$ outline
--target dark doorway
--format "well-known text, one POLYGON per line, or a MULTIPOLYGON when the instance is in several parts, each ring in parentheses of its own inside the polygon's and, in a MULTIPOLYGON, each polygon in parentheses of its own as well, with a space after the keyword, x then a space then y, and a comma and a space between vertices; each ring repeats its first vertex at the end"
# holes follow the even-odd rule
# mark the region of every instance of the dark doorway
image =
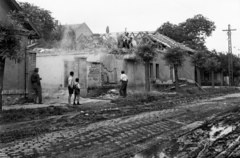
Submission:
POLYGON ((150 63, 150 78, 153 78, 153 65, 154 64, 150 63))
POLYGON ((160 76, 159 75, 159 64, 156 64, 156 77, 158 80, 160 76))

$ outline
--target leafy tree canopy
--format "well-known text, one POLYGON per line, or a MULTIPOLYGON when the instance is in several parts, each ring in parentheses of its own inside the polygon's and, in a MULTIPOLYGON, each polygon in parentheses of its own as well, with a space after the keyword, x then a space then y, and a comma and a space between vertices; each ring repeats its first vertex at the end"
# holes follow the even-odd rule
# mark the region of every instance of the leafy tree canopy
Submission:
POLYGON ((210 57, 206 59, 205 65, 205 69, 208 71, 217 71, 219 68, 221 63, 218 61, 216 57, 210 57))
POLYGON ((183 66, 183 64, 185 60, 185 56, 186 52, 183 50, 177 47, 173 48, 169 48, 165 54, 164 53, 163 60, 167 61, 165 62, 172 67, 179 67, 183 66))
POLYGON ((19 2, 19 4, 22 9, 22 11, 17 11, 19 12, 14 11, 10 13, 11 17, 20 20, 18 21, 22 21, 26 22, 31 21, 37 29, 38 30, 42 33, 44 39, 47 40, 51 39, 51 36, 52 32, 55 28, 54 18, 51 16, 51 12, 34 5, 27 2, 19 2))
POLYGON ((216 28, 215 24, 202 15, 200 14, 198 15, 197 15, 192 18, 187 19, 186 21, 178 24, 178 25, 167 22, 160 26, 157 30, 160 33, 178 42, 182 43, 191 48, 197 50, 206 50, 205 41, 206 37, 209 37, 216 28))
POLYGON ((153 50, 154 49, 150 46, 152 45, 147 44, 142 44, 144 45, 140 45, 137 49, 135 53, 139 59, 145 62, 149 62, 153 60, 155 60, 153 59, 157 56, 157 52, 153 50))
POLYGON ((193 55, 191 58, 191 61, 193 65, 199 68, 204 68, 204 63, 205 65, 206 60, 208 57, 208 55, 203 51, 199 51, 194 54, 193 55))
POLYGON ((14 59, 16 61, 20 59, 23 55, 24 51, 23 51, 21 46, 22 42, 21 43, 23 35, 27 35, 26 36, 32 32, 24 31, 23 30, 22 25, 13 20, 12 20, 9 18, 7 18, 5 22, 0 21, 0 53, 3 57, 4 58, 14 59))
MULTIPOLYGON (((239 77, 240 75, 240 60, 236 55, 232 55, 233 67, 233 76, 235 77, 239 77)), ((228 58, 230 55, 231 54, 228 54, 228 58)))
POLYGON ((215 56, 220 63, 220 66, 218 70, 220 71, 218 72, 223 72, 223 75, 226 76, 228 75, 228 56, 225 54, 220 52, 215 56))
POLYGON ((51 35, 51 39, 58 41, 62 40, 64 34, 64 30, 65 30, 64 26, 60 24, 61 25, 57 25, 54 30, 53 30, 51 35))

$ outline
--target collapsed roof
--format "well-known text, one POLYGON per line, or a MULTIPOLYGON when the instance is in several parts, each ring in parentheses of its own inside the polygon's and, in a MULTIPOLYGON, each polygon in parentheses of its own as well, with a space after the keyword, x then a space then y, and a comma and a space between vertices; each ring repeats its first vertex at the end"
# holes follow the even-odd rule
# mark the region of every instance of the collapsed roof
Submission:
MULTIPOLYGON (((157 42, 169 48, 179 47, 180 48, 187 51, 192 53, 196 52, 196 51, 188 47, 183 44, 176 41, 164 35, 157 32, 145 31, 142 31, 138 32, 128 32, 128 37, 131 37, 136 40, 139 39, 137 38, 141 39, 145 36, 146 37, 150 40, 156 42, 157 42)), ((115 37, 116 39, 119 37, 116 37, 125 34, 124 32, 120 33, 110 33, 111 35, 109 36, 117 36, 115 37)), ((107 37, 106 34, 102 34, 101 37, 107 37)), ((136 42, 139 44, 139 41, 136 42)))
POLYGON ((147 36, 151 39, 164 45, 167 47, 171 48, 176 47, 178 47, 189 52, 195 53, 194 52, 196 51, 180 43, 175 41, 168 37, 157 32, 157 33, 150 35, 152 34, 146 34, 146 36, 147 36))

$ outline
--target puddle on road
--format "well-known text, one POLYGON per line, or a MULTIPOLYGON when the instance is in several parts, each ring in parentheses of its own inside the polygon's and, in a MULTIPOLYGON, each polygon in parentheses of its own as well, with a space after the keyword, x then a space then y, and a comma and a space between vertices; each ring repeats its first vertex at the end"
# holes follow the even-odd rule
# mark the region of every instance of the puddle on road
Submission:
MULTIPOLYGON (((151 158, 171 158, 165 154, 166 153, 161 152, 159 153, 158 153, 154 155, 153 154, 151 158)), ((136 154, 134 158, 149 158, 149 156, 145 155, 138 154, 137 156, 136 154)), ((175 157, 174 156, 174 158, 175 158, 175 157)))
POLYGON ((214 141, 219 138, 230 133, 231 132, 236 129, 236 126, 231 126, 229 125, 225 126, 221 124, 220 125, 214 126, 212 126, 211 131, 209 133, 210 137, 210 141, 214 141))
POLYGON ((179 146, 179 144, 176 139, 172 139, 174 140, 169 140, 168 144, 167 146, 163 144, 159 143, 158 145, 153 146, 142 152, 135 155, 134 158, 177 158, 176 156, 178 152, 179 146))

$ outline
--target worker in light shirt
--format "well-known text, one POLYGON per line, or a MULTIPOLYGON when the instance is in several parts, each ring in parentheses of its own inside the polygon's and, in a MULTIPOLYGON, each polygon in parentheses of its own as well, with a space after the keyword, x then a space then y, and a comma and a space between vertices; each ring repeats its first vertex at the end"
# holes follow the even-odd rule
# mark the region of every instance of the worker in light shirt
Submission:
POLYGON ((124 71, 121 71, 122 75, 121 73, 120 80, 121 84, 120 91, 120 96, 125 97, 127 96, 127 91, 126 93, 127 89, 128 78, 124 71))

